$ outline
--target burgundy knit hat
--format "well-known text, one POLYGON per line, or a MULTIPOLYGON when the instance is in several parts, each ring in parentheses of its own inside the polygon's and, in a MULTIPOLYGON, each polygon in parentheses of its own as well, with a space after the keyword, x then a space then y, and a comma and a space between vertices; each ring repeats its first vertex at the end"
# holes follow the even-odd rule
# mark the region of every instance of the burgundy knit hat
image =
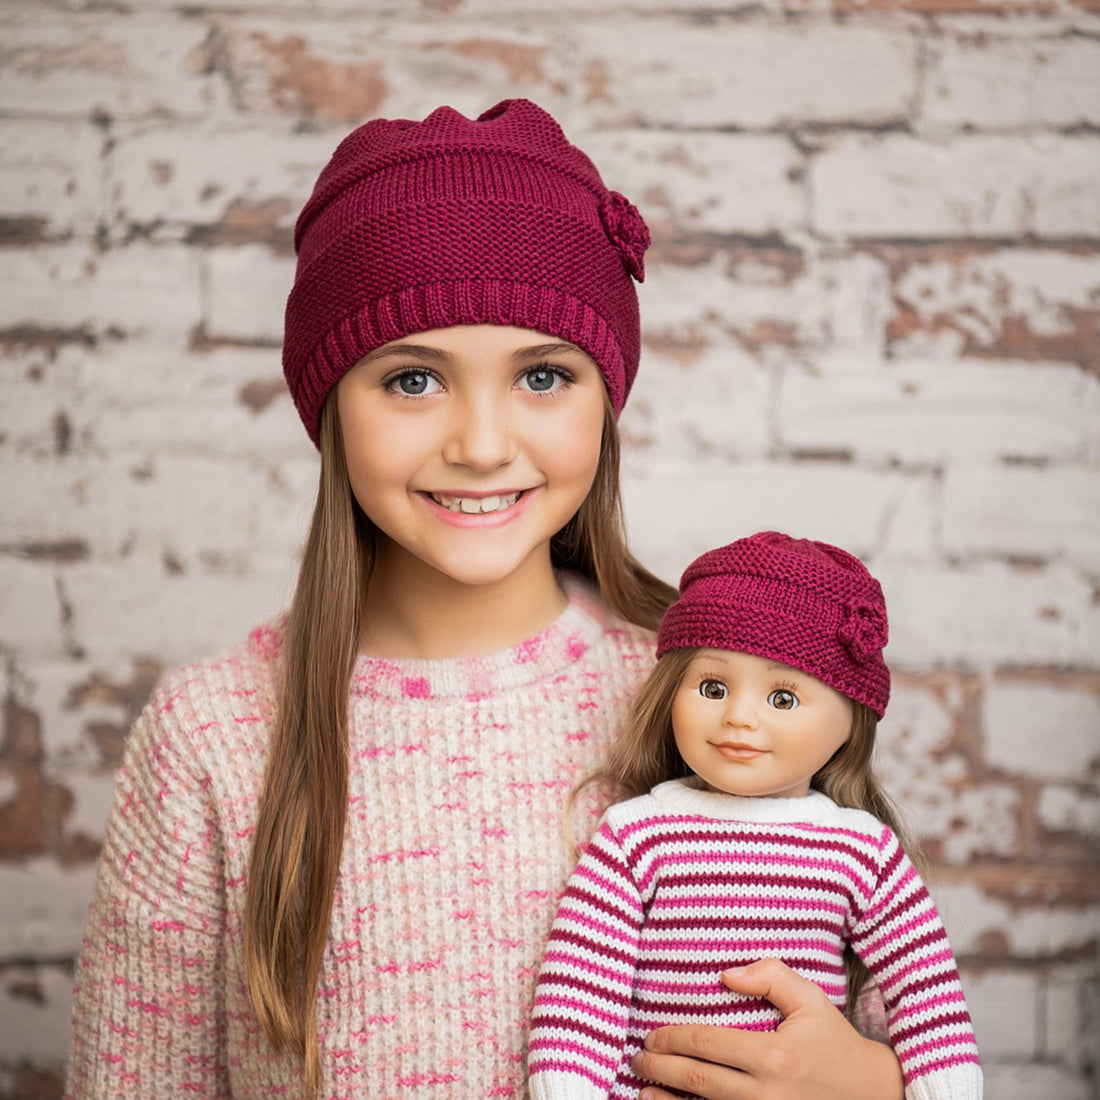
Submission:
POLYGON ((605 379, 616 415, 621 410, 636 374, 640 350, 640 324, 633 278, 642 281, 649 232, 638 210, 620 194, 606 188, 590 159, 567 141, 557 121, 531 101, 504 100, 473 121, 444 105, 422 122, 378 119, 364 124, 344 139, 323 171, 296 225, 297 272, 286 307, 283 361, 288 387, 312 440, 317 441, 321 406, 338 379, 372 349, 412 333, 459 324, 494 323, 538 330, 579 345, 596 361, 605 379))
POLYGON ((676 648, 701 647, 746 652, 787 664, 818 678, 846 696, 867 705, 881 719, 890 695, 890 673, 881 653, 889 634, 882 588, 858 559, 836 546, 770 531, 759 533, 702 555, 687 568, 680 581, 680 599, 669 607, 659 627, 657 656, 676 648))

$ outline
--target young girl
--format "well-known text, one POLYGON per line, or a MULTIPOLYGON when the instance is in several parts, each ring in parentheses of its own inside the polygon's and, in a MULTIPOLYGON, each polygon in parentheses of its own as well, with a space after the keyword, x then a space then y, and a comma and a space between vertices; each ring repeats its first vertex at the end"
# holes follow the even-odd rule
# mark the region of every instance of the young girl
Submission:
MULTIPOLYGON (((75 985, 70 1097, 433 1096, 445 1100, 524 1095, 524 1034, 538 958, 571 862, 557 838, 559 810, 573 782, 597 763, 652 662, 652 631, 673 593, 629 556, 620 524, 617 419, 635 376, 641 346, 634 278, 641 279, 648 234, 640 216, 535 104, 513 99, 472 120, 445 106, 423 121, 372 120, 338 147, 297 222, 298 269, 286 312, 284 367, 291 395, 321 456, 319 493, 291 609, 235 650, 165 678, 137 723, 121 770, 75 985)), ((728 1028, 708 1065, 735 1064, 768 1096, 795 1083, 809 1096, 900 1097, 900 1076, 892 1053, 820 1011, 808 985, 784 970, 773 994, 805 1023, 789 1041, 794 1078, 777 1078, 771 1053, 728 1028)), ((663 1031, 656 1077, 675 1087, 697 1035, 663 1031)))
POLYGON ((720 972, 775 955, 820 985, 838 1007, 852 1009, 868 968, 884 994, 891 1039, 905 1073, 906 1098, 971 1100, 982 1095, 976 1046, 954 960, 935 907, 901 846, 896 819, 870 768, 875 730, 889 699, 890 675, 881 653, 888 635, 881 587, 856 558, 833 546, 766 531, 705 554, 689 567, 658 631, 658 664, 642 689, 607 772, 635 797, 610 809, 570 881, 553 927, 537 987, 529 1049, 531 1093, 536 1100, 635 1097, 645 1084, 632 1061, 652 1028, 688 1020, 763 1031, 775 1028, 779 1015, 765 1000, 733 994, 719 980, 720 972))

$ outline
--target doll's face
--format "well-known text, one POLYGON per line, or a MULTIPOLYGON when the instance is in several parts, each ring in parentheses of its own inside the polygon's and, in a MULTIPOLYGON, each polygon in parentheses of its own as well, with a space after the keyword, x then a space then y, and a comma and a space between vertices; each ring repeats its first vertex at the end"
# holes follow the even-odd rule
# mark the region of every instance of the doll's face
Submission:
POLYGON ((389 343, 360 361, 337 385, 337 402, 351 488, 360 506, 379 531, 379 561, 399 566, 398 575, 409 580, 425 567, 463 584, 486 585, 521 576, 526 569, 549 569, 549 541, 579 509, 592 485, 599 459, 604 413, 604 384, 596 363, 582 350, 555 337, 515 327, 480 325, 431 330, 389 343))
POLYGON ((703 650, 688 666, 673 701, 672 722, 677 748, 687 765, 714 790, 749 796, 800 797, 808 794, 811 778, 849 738, 853 716, 853 706, 847 698, 823 682, 789 666, 754 655, 720 650, 703 650))

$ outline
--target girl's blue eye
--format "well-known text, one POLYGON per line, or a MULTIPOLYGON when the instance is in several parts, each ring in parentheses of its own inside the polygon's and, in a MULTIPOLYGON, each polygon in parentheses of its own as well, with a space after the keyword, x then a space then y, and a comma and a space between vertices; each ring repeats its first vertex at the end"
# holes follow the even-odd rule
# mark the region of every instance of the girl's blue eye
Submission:
POLYGON ((546 368, 535 368, 526 372, 523 376, 524 385, 530 392, 543 393, 550 392, 559 386, 564 380, 559 372, 546 368))
POLYGON ((767 700, 768 704, 777 710, 790 711, 796 709, 799 705, 799 701, 792 691, 784 689, 777 689, 768 695, 767 700))
POLYGON ((402 373, 391 380, 390 387, 405 396, 418 396, 435 391, 439 385, 436 379, 430 374, 424 371, 411 370, 402 373))
POLYGON ((725 699, 728 693, 726 686, 718 680, 704 680, 699 687, 699 692, 701 696, 709 700, 720 700, 725 699))

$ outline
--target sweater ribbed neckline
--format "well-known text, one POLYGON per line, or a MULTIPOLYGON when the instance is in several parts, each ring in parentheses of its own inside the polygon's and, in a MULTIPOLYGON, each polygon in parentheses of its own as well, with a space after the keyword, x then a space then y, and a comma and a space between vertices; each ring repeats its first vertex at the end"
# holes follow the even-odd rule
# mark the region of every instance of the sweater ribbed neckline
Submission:
POLYGON ((359 655, 352 676, 352 694, 384 700, 459 698, 468 700, 515 690, 564 672, 586 654, 613 622, 612 615, 588 582, 576 575, 558 573, 558 580, 569 602, 559 616, 539 633, 511 647, 484 656, 454 658, 389 658, 359 655))
POLYGON ((660 783, 650 793, 666 808, 675 812, 717 820, 742 821, 753 823, 782 823, 835 824, 838 819, 838 807, 829 797, 819 791, 811 790, 805 797, 781 798, 740 796, 701 789, 692 785, 690 780, 679 779, 660 783))

